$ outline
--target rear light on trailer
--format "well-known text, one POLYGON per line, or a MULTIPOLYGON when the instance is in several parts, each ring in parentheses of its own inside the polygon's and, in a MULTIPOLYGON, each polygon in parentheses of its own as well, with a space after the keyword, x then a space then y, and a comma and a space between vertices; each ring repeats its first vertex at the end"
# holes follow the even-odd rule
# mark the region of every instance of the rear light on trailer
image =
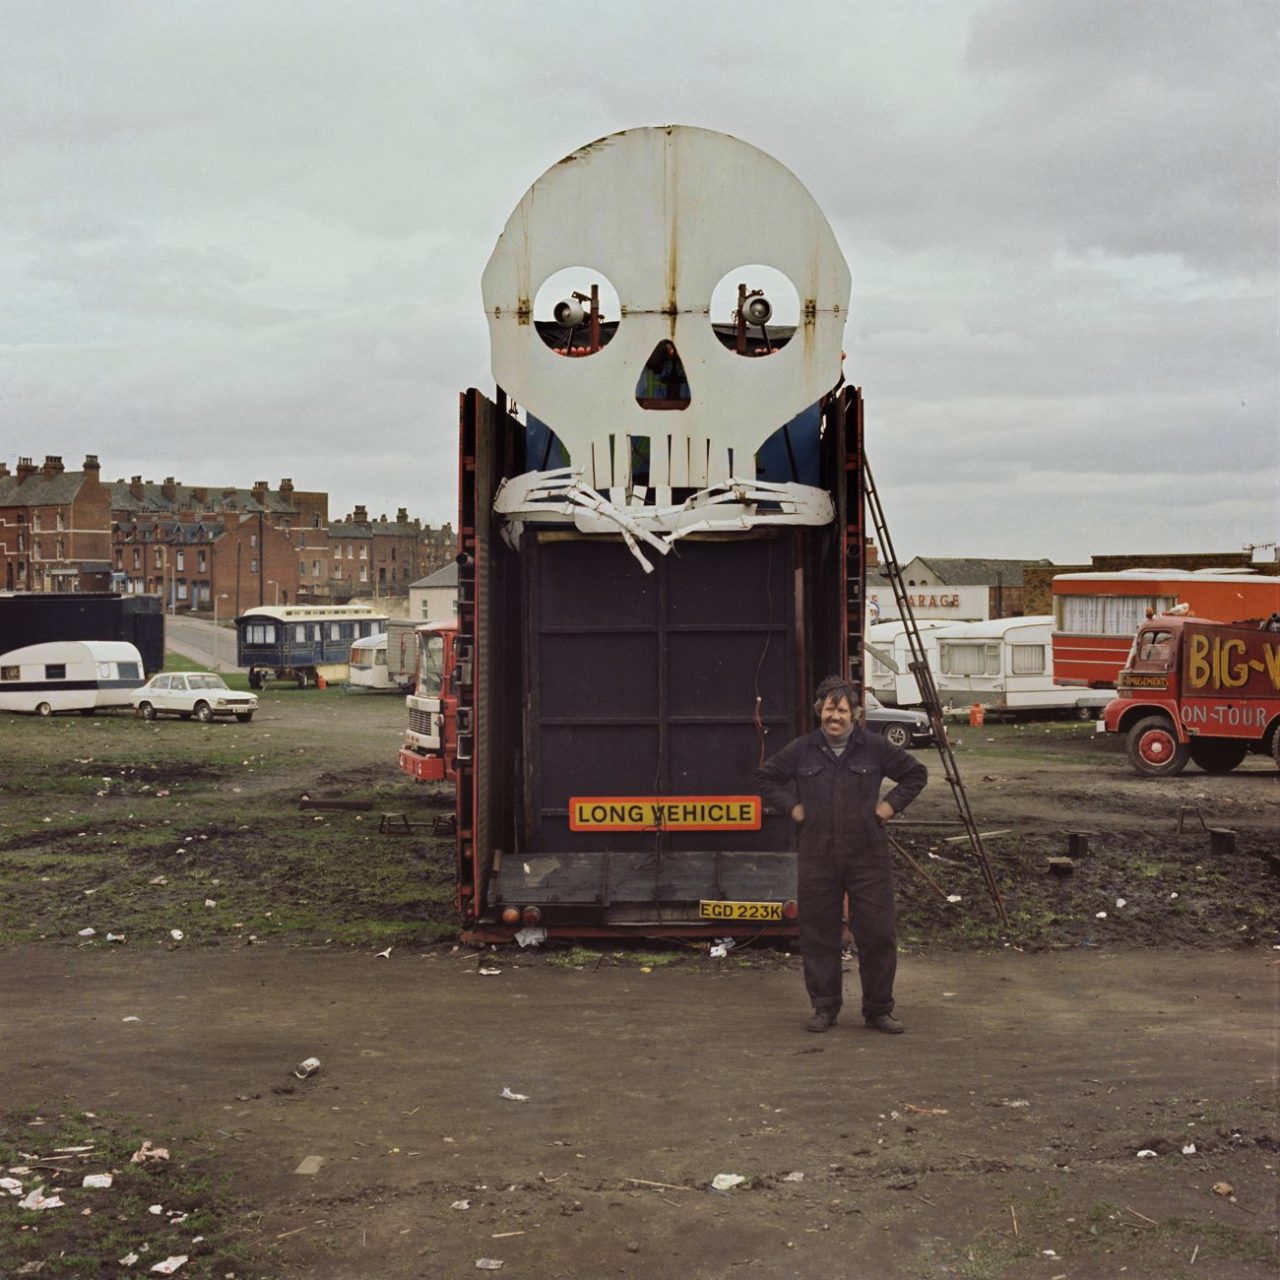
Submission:
POLYGON ((519 924, 521 917, 521 911, 512 905, 503 909, 501 916, 501 920, 503 924, 519 924))
POLYGON ((526 906, 522 913, 522 919, 524 924, 528 926, 534 926, 540 923, 541 917, 540 909, 535 906, 526 906))
POLYGON ((798 919, 798 903, 796 899, 789 899, 784 902, 782 909, 782 915, 785 920, 792 921, 798 919))

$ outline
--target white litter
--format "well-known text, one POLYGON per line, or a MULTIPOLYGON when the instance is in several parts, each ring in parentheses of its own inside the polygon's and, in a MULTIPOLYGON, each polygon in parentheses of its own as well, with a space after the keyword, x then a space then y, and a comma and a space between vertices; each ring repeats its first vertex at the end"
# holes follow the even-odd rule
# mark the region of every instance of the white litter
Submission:
POLYGON ((521 947, 537 946, 544 942, 548 936, 545 928, 529 926, 521 929, 514 936, 521 947))
POLYGON ((1107 911, 1101 911, 1096 914, 1095 918, 1100 919, 1107 919, 1107 911))
POLYGON ((125 935, 119 935, 111 932, 107 932, 105 940, 108 942, 125 943, 127 939, 126 939, 125 935))
POLYGON ((151 1267, 151 1272, 166 1275, 172 1275, 183 1265, 188 1261, 188 1255, 172 1255, 151 1267))
POLYGON ((805 1176, 802 1171, 794 1171, 787 1174, 783 1177, 782 1181, 795 1183, 802 1182, 805 1176))
POLYGON ((0 1190, 7 1191, 10 1195, 18 1196, 22 1194, 23 1189, 23 1185, 18 1179, 6 1177, 0 1179, 0 1190))
POLYGON ((389 946, 383 951, 376 953, 375 958, 389 958, 394 947, 389 946))
POLYGON ((118 1260, 119 1265, 126 1267, 130 1267, 136 1264, 139 1259, 139 1255, 135 1253, 131 1252, 118 1260))
POLYGON ((1182 1147, 1181 1151, 1183 1155, 1192 1155, 1196 1154, 1196 1147, 1194 1143, 1188 1143, 1182 1147))
POLYGON ((483 976, 495 976, 500 975, 501 970, 497 968, 485 968, 483 967, 478 970, 479 974, 483 976))
POLYGON ((88 927, 79 931, 78 932, 78 936, 87 938, 95 936, 96 931, 93 927, 88 927))
POLYGON ((962 901, 962 896, 953 894, 951 895, 947 895, 946 901, 950 904, 958 903, 962 901))
POLYGON ((46 1197, 44 1193, 44 1186, 33 1189, 26 1197, 19 1201, 19 1208, 30 1210, 41 1210, 58 1207, 64 1207, 64 1203, 59 1196, 53 1195, 46 1197))
POLYGON ((450 1209, 462 1211, 470 1209, 470 1200, 462 1199, 451 1203, 450 1209))
POLYGON ((503 1261, 498 1259, 484 1258, 480 1258, 475 1262, 476 1269, 487 1270, 499 1270, 503 1265, 503 1261))
POLYGON ((162 1204, 154 1204, 149 1207, 148 1212, 153 1215, 158 1216, 162 1215, 164 1211, 162 1204))
POLYGON ((126 1023, 133 1022, 140 1022, 141 1018, 136 1015, 129 1015, 122 1018, 122 1022, 126 1023))
POLYGON ((170 1157, 168 1149, 164 1148, 154 1147, 149 1140, 144 1140, 138 1150, 129 1158, 132 1164, 145 1164, 149 1162, 159 1162, 168 1160, 170 1157))
POLYGON ((86 1188, 109 1188, 112 1184, 112 1175, 109 1173, 100 1174, 86 1175, 83 1179, 82 1186, 86 1188))
POLYGON ((182 929, 171 929, 170 934, 171 938, 176 941, 181 941, 184 936, 182 929))
POLYGON ((1137 1150, 1136 1158, 1141 1159, 1153 1159, 1158 1158, 1158 1153, 1151 1149, 1144 1149, 1137 1150))
POLYGON ((1126 905, 1126 899, 1122 898, 1117 898, 1115 901, 1115 905, 1117 909, 1123 909, 1126 905))
POLYGON ((722 1191, 728 1190, 744 1182, 746 1178, 742 1175, 730 1174, 717 1174, 712 1180, 711 1184, 714 1189, 722 1191))
POLYGON ((294 1074, 297 1078, 304 1079, 316 1073, 321 1068, 321 1063, 319 1059, 313 1056, 301 1061, 294 1070, 294 1074))
POLYGON ((500 1097, 504 1099, 520 1102, 528 1102, 529 1096, 511 1091, 508 1087, 504 1087, 501 1092, 500 1097))
POLYGON ((216 908, 216 900, 207 897, 204 901, 204 906, 207 908, 216 908))

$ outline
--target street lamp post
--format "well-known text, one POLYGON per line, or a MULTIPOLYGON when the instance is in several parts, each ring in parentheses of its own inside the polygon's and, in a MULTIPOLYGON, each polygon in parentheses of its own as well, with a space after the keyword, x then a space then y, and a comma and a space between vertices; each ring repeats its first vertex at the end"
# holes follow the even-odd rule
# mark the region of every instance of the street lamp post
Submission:
POLYGON ((280 584, 274 580, 267 580, 267 585, 272 585, 275 589, 275 596, 274 601, 275 605, 279 606, 280 584))
POLYGON ((218 600, 229 598, 227 593, 217 593, 213 599, 213 624, 216 628, 218 624, 218 600))

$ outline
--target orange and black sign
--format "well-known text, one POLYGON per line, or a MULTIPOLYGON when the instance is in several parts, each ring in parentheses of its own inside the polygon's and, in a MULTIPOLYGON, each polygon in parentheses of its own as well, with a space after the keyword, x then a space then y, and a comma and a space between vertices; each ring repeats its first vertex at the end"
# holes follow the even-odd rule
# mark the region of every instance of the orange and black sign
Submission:
POLYGON ((1117 683, 1122 688, 1155 689, 1168 689, 1168 674, 1146 674, 1121 671, 1117 683))
POLYGON ((612 831, 753 831, 761 829, 761 797, 749 796, 624 796, 572 797, 569 803, 569 827, 574 832, 612 831))

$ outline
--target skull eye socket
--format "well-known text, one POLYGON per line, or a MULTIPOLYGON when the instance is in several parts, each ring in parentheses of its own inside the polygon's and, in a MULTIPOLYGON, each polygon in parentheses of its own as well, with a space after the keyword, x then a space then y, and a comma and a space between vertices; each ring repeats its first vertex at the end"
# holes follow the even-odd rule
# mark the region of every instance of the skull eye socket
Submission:
POLYGON ((709 314, 713 332, 723 346, 739 355, 753 357, 775 354, 790 341, 799 322, 799 294, 790 278, 776 268, 757 263, 740 265, 724 275, 712 291, 709 314))
POLYGON ((577 266, 557 270, 543 282, 534 299, 533 314, 535 328, 545 345, 560 355, 575 357, 590 356, 605 347, 616 334, 620 318, 620 303, 616 289, 604 274, 592 268, 577 266))

